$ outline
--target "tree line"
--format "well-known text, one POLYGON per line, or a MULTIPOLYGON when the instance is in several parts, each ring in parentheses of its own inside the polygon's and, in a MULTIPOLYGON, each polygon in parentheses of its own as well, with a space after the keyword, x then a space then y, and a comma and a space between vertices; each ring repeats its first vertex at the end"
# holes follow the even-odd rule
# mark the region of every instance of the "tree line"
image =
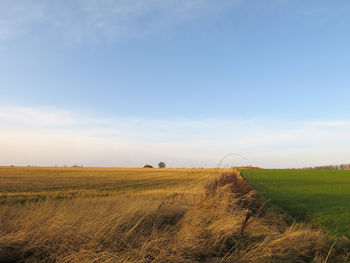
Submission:
POLYGON ((307 167, 306 167, 302 169, 311 170, 339 170, 350 169, 350 164, 341 164, 337 165, 329 165, 323 166, 307 167))

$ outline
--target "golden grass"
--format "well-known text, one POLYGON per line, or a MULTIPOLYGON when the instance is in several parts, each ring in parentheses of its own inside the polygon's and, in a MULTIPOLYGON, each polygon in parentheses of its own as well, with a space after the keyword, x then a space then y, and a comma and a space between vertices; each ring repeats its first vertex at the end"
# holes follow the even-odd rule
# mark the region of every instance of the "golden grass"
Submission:
POLYGON ((122 194, 136 194, 145 193, 158 195, 165 194, 183 193, 188 189, 198 188, 201 183, 213 172, 213 169, 154 169, 132 168, 55 168, 33 167, 0 167, 0 203, 20 203, 50 199, 66 199, 103 197, 110 196, 118 196, 122 194))
MULTIPOLYGON (((153 170, 150 175, 148 171, 139 170, 127 178, 114 174, 116 170, 111 169, 113 178, 105 178, 126 185, 126 190, 107 188, 114 194, 107 196, 81 196, 69 199, 59 199, 49 198, 36 202, 15 203, 11 202, 4 202, 0 209, 0 262, 217 262, 236 262, 240 263, 261 262, 325 262, 330 248, 330 240, 320 231, 311 229, 302 225, 288 225, 279 216, 262 208, 253 189, 240 177, 238 171, 223 170, 217 175, 208 170, 176 170, 177 176, 169 170, 153 170), (129 188, 129 181, 147 180, 158 182, 154 188, 129 188), (170 177, 172 184, 163 183, 157 179, 170 177), (188 180, 187 176, 192 176, 193 180, 188 180)), ((47 186, 51 184, 49 178, 38 180, 39 190, 48 193, 47 186)), ((69 181, 71 185, 79 185, 82 192, 87 183, 71 182, 66 177, 66 182, 56 181, 53 185, 62 185, 69 181)), ((326 262, 345 262, 343 258, 330 254, 326 262)), ((28 189, 28 180, 23 186, 19 183, 18 189, 28 189)), ((94 182, 98 181, 96 173, 91 173, 94 182)))

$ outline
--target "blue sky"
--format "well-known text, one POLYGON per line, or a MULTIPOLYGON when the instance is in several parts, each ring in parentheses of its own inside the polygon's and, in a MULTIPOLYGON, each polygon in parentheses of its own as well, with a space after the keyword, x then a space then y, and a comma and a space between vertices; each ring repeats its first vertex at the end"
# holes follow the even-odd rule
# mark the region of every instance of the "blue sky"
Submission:
MULTIPOLYGON (((226 153, 237 152, 247 157, 250 164, 266 167, 297 167, 345 162, 350 164, 350 138, 349 99, 350 95, 349 50, 350 3, 346 1, 232 0, 161 0, 73 0, 68 1, 26 0, 0 0, 0 152, 1 156, 0 165, 12 164, 60 165, 78 163, 94 166, 140 166, 146 163, 154 164, 162 160, 172 167, 214 167, 226 153)), ((232 158, 232 164, 245 164, 246 160, 232 158)))

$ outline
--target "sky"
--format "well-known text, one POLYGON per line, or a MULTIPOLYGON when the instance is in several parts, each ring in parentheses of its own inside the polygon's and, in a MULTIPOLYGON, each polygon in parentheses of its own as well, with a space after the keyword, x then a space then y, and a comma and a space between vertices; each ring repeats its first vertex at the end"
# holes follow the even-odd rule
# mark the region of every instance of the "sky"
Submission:
POLYGON ((138 167, 163 161, 170 167, 216 167, 226 154, 235 153, 246 157, 230 156, 223 165, 252 165, 267 168, 292 168, 331 164, 350 163, 350 33, 350 1, 300 0, 51 0, 0 0, 0 165, 66 165, 138 167))

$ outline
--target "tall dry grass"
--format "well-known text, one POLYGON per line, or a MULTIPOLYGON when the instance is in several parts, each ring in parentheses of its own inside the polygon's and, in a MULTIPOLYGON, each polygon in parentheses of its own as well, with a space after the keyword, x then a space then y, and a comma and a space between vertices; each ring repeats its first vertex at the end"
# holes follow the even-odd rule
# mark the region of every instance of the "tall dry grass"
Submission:
POLYGON ((345 262, 346 258, 338 257, 329 252, 330 242, 325 234, 302 225, 288 225, 282 219, 272 212, 266 211, 254 190, 241 178, 237 170, 225 170, 210 180, 203 189, 201 194, 169 195, 159 197, 147 195, 91 198, 56 201, 48 200, 36 203, 28 203, 23 206, 15 205, 3 205, 0 209, 0 262, 149 262, 236 262, 240 263, 261 262, 345 262))

